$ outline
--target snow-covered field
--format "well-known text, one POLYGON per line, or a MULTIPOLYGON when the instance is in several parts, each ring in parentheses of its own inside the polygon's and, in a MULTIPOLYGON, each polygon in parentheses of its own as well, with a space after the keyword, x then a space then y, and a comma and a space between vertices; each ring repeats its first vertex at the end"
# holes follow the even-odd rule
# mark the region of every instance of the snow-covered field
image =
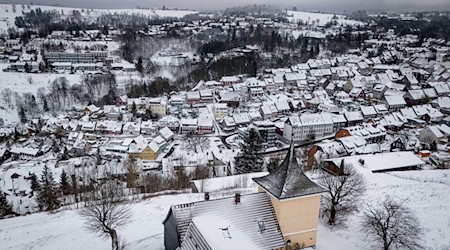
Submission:
POLYGON ((19 93, 37 93, 38 89, 43 87, 45 88, 50 87, 52 82, 56 79, 62 77, 66 77, 70 84, 76 84, 80 83, 82 75, 80 74, 64 74, 48 73, 36 74, 13 72, 0 72, 0 91, 4 89, 8 88, 12 91, 19 93))
MULTIPOLYGON (((450 245, 450 240, 448 236, 450 232, 450 188, 448 181, 450 170, 433 170, 411 171, 372 174, 369 170, 362 169, 363 174, 366 178, 367 182, 367 192, 362 203, 362 208, 367 204, 381 200, 387 195, 401 201, 403 205, 407 206, 414 212, 423 228, 424 236, 423 240, 429 249, 447 249, 450 245)), ((359 214, 355 214, 349 217, 346 223, 346 227, 331 231, 324 226, 319 231, 318 242, 318 249, 370 249, 372 243, 365 241, 360 226, 361 210, 359 214)))
MULTIPOLYGON (((110 249, 110 239, 98 237, 85 229, 83 220, 78 214, 78 210, 65 210, 54 214, 40 213, 1 221, 0 226, 0 235, 1 249, 64 249, 68 250, 73 249, 95 249, 99 250, 104 249, 110 249)), ((133 215, 129 222, 128 226, 119 231, 119 237, 125 238, 127 243, 128 249, 164 249, 163 244, 163 227, 162 223, 171 205, 196 201, 203 199, 203 194, 181 194, 183 195, 163 196, 130 205, 131 210, 133 215)))
POLYGON ((198 12, 186 10, 172 10, 150 9, 84 9, 80 8, 58 7, 54 6, 32 5, 29 10, 26 4, 23 9, 21 4, 16 4, 15 7, 16 11, 13 12, 13 4, 0 4, 0 33, 6 32, 8 28, 16 27, 14 23, 16 16, 23 16, 22 11, 27 12, 39 8, 43 11, 47 11, 54 10, 64 15, 68 16, 72 14, 74 10, 78 10, 82 16, 94 19, 102 15, 106 14, 110 14, 114 15, 123 14, 136 15, 155 18, 160 17, 168 17, 181 18, 187 15, 196 13, 198 12))
MULTIPOLYGON (((0 64, 0 92, 5 89, 9 89, 13 92, 16 92, 20 94, 29 93, 36 94, 40 88, 47 89, 55 79, 62 77, 66 78, 70 84, 79 84, 83 75, 77 74, 58 74, 50 73, 36 74, 13 72, 3 72, 2 69, 6 68, 7 64, 0 64)), ((2 108, 0 110, 0 115, 4 120, 5 124, 12 124, 20 120, 19 119, 15 108, 11 109, 7 108, 5 104, 3 99, 0 99, 0 104, 2 108)))
MULTIPOLYGON (((6 72, 2 71, 10 64, 0 63, 0 94, 3 90, 8 89, 19 94, 30 93, 36 95, 39 89, 43 88, 46 93, 50 87, 53 81, 59 78, 63 77, 67 79, 70 85, 81 84, 84 74, 80 73, 71 74, 67 72, 65 73, 41 73, 37 74, 16 72, 6 72)), ((116 76, 117 85, 119 89, 124 89, 127 84, 144 80, 138 72, 126 72, 118 71, 114 73, 116 76)), ((14 104, 12 109, 6 106, 2 97, 0 95, 0 117, 3 118, 6 125, 15 123, 20 121, 14 104)), ((12 97, 13 101, 14 97, 12 97)))
MULTIPOLYGON (((328 22, 333 21, 334 14, 316 13, 311 12, 295 11, 291 11, 287 10, 288 19, 290 22, 294 22, 296 23, 301 20, 304 22, 308 22, 308 24, 312 24, 314 22, 316 26, 323 26, 328 22)), ((359 25, 363 25, 363 23, 359 21, 344 19, 347 17, 340 15, 336 15, 337 20, 336 18, 337 23, 345 25, 349 25, 354 26, 359 25)))
MULTIPOLYGON (((381 198, 388 194, 394 198, 404 200, 403 204, 411 208, 415 213, 424 229, 424 240, 430 249, 448 249, 450 243, 448 237, 450 230, 450 194, 448 185, 429 181, 419 181, 403 179, 405 177, 432 176, 434 180, 447 180, 450 170, 427 170, 419 171, 400 172, 401 178, 396 177, 391 174, 373 174, 367 171, 363 171, 367 179, 368 189, 364 203, 381 198)), ((0 235, 1 249, 110 249, 110 240, 99 238, 84 229, 82 220, 76 210, 63 210, 54 214, 40 213, 0 221, 0 235)), ((128 226, 119 231, 120 235, 124 237, 128 243, 128 249, 163 249, 163 227, 162 222, 166 215, 170 205, 195 201, 203 199, 203 194, 183 194, 157 197, 137 203, 131 204, 133 215, 128 226)), ((348 218, 345 227, 330 229, 323 225, 319 226, 317 249, 323 250, 332 249, 341 250, 372 249, 369 242, 365 241, 359 226, 359 214, 354 214, 348 218)))

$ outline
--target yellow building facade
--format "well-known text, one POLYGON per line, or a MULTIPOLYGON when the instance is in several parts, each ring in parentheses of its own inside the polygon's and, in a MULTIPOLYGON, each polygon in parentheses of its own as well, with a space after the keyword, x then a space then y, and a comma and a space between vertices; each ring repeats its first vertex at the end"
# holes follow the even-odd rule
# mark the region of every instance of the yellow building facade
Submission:
POLYGON ((130 157, 135 158, 137 158, 143 160, 156 160, 157 156, 157 152, 155 152, 147 145, 144 149, 144 150, 138 153, 130 153, 130 157))
POLYGON ((321 194, 327 191, 326 189, 316 184, 307 177, 297 162, 293 145, 292 144, 286 157, 279 167, 270 174, 259 178, 254 178, 254 181, 259 185, 258 192, 267 192, 270 197, 285 243, 295 247, 311 247, 316 245, 320 205, 321 194))
MULTIPOLYGON (((297 244, 300 246, 307 247, 316 246, 318 223, 320 208, 320 195, 316 195, 294 199, 286 200, 279 200, 271 194, 270 196, 277 219, 279 223, 281 231, 286 242, 290 241, 292 246, 297 244)), ((265 192, 264 188, 258 187, 259 192, 265 192)))

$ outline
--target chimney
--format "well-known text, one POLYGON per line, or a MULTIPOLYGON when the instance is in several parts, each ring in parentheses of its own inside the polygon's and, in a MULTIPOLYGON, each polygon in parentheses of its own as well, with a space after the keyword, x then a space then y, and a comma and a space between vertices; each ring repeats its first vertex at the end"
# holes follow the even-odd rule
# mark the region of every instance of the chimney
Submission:
POLYGON ((204 197, 205 201, 209 201, 210 197, 208 192, 207 191, 204 195, 204 197))
POLYGON ((236 193, 235 196, 235 203, 236 205, 240 203, 241 196, 240 193, 236 193))
POLYGON ((362 165, 366 164, 365 163, 364 159, 360 158, 362 159, 359 159, 359 163, 362 165))

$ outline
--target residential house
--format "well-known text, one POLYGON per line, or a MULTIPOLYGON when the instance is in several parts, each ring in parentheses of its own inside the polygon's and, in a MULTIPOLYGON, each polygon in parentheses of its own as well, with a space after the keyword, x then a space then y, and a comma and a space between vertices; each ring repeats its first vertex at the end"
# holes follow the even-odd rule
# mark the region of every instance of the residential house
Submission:
POLYGON ((354 88, 350 91, 349 96, 350 97, 355 100, 361 99, 365 99, 366 96, 365 93, 364 89, 360 88, 354 88))
POLYGON ((86 106, 83 110, 83 114, 86 115, 90 115, 99 111, 100 109, 100 108, 92 104, 93 105, 86 106))
POLYGON ((424 104, 426 97, 426 96, 423 90, 421 89, 410 90, 404 95, 404 99, 407 105, 410 106, 424 104))
POLYGON ((275 146, 275 143, 277 139, 276 132, 276 128, 275 123, 274 123, 269 120, 265 120, 261 121, 257 121, 253 122, 253 124, 255 128, 259 133, 264 141, 264 144, 266 148, 275 146))
POLYGON ((228 105, 225 103, 214 103, 213 107, 214 117, 218 120, 222 120, 227 114, 228 116, 228 105))
POLYGON ((197 134, 210 134, 214 132, 214 122, 212 118, 208 117, 199 117, 198 120, 197 134))
POLYGON ((96 124, 95 131, 102 133, 111 134, 121 134, 122 132, 122 122, 120 121, 113 121, 105 120, 103 121, 98 121, 96 124))
POLYGON ((382 100, 384 97, 385 92, 389 89, 388 88, 386 85, 378 84, 373 89, 373 98, 377 99, 378 100, 382 100))
POLYGON ((43 153, 40 149, 36 148, 28 147, 29 146, 24 147, 18 146, 12 146, 10 150, 9 151, 13 157, 14 156, 21 158, 32 158, 37 157, 43 155, 43 153))
POLYGON ((363 125, 348 127, 342 129, 337 132, 335 137, 340 138, 348 136, 357 136, 362 138, 368 143, 377 143, 381 142, 385 140, 386 133, 386 129, 382 126, 376 126, 376 127, 369 124, 365 124, 363 125))
POLYGON ((239 83, 239 79, 237 77, 233 76, 223 76, 220 80, 221 83, 225 86, 231 86, 235 84, 239 83))
POLYGON ((325 114, 316 113, 312 114, 303 114, 300 116, 290 116, 284 124, 283 137, 289 141, 303 141, 314 140, 328 136, 332 134, 333 130, 334 124, 330 115, 326 113, 325 114))
POLYGON ((406 106, 406 103, 402 96, 384 96, 385 100, 388 107, 388 110, 391 112, 400 110, 406 106))
POLYGON ((78 124, 79 127, 81 131, 86 132, 94 132, 96 127, 96 122, 94 121, 80 121, 78 124))
POLYGON ((150 135, 156 133, 157 127, 155 123, 151 121, 144 121, 140 123, 142 124, 141 125, 140 130, 141 134, 150 135))
POLYGON ((364 119, 363 114, 359 111, 347 111, 345 112, 344 113, 344 117, 345 117, 347 121, 347 125, 349 126, 353 126, 358 125, 363 123, 364 119))
POLYGON ((200 97, 200 102, 203 103, 212 103, 214 100, 213 91, 210 89, 204 89, 199 91, 200 97))
POLYGON ((376 154, 368 154, 329 159, 330 160, 325 160, 327 164, 325 165, 328 170, 335 173, 340 173, 342 170, 342 166, 349 166, 356 168, 364 168, 369 170, 375 173, 391 171, 409 170, 418 169, 425 164, 423 161, 412 152, 408 151, 401 152, 391 152, 376 154))
POLYGON ((239 107, 240 102, 240 98, 241 98, 239 94, 234 92, 226 92, 221 94, 220 102, 222 103, 226 103, 228 106, 229 107, 239 107))
POLYGON ((142 126, 140 122, 126 122, 123 126, 123 134, 132 135, 139 135, 141 132, 141 126, 142 126))
POLYGON ((197 119, 189 118, 183 118, 180 120, 181 126, 181 133, 184 134, 196 134, 197 132, 197 119))
POLYGON ((116 121, 120 120, 122 116, 122 112, 121 107, 115 106, 117 105, 104 105, 103 107, 104 113, 108 120, 111 120, 116 121))
POLYGON ((169 128, 169 129, 175 133, 178 133, 178 131, 180 127, 180 120, 173 116, 169 115, 162 117, 158 122, 158 126, 157 124, 158 129, 161 129, 165 127, 169 128))
POLYGON ((235 113, 232 115, 233 121, 234 119, 234 124, 237 126, 242 126, 250 124, 251 121, 248 113, 235 113))
POLYGON ((361 112, 365 121, 369 120, 367 119, 375 118, 377 117, 377 113, 374 107, 372 106, 360 106, 361 112))
POLYGON ((378 105, 373 105, 374 109, 376 110, 378 118, 379 117, 381 117, 387 114, 389 111, 385 104, 376 104, 378 105))
POLYGON ((444 124, 440 125, 430 126, 421 130, 419 135, 419 139, 421 143, 425 144, 430 145, 434 143, 437 144, 442 142, 446 143, 450 134, 450 127, 444 124))
POLYGON ((165 99, 161 98, 148 98, 146 106, 151 112, 151 114, 157 117, 162 117, 166 116, 167 112, 167 102, 165 99))
POLYGON ((146 139, 141 136, 140 136, 133 139, 129 146, 129 150, 128 152, 130 157, 137 159, 146 160, 156 160, 157 157, 160 150, 159 146, 156 142, 152 141, 153 142, 148 143, 147 139, 146 139))
POLYGON ((197 91, 191 91, 186 93, 186 100, 187 104, 192 105, 199 104, 200 102, 200 93, 197 91))
POLYGON ((141 97, 139 98, 128 98, 127 101, 127 107, 129 111, 132 111, 134 106, 137 110, 145 109, 147 106, 147 101, 148 101, 146 97, 141 97))
MULTIPOLYGON (((158 131, 159 135, 163 138, 165 142, 169 142, 173 140, 175 135, 172 130, 168 129, 170 128, 164 127, 166 128, 163 128, 158 131)), ((157 141, 159 145, 163 146, 162 145, 163 141, 158 141, 156 136, 156 139, 155 137, 154 141, 157 141)))

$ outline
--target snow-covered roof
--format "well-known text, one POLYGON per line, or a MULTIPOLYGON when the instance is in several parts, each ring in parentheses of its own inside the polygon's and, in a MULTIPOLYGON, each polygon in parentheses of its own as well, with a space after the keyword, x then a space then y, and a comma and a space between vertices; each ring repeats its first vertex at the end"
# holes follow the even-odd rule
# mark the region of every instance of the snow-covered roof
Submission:
POLYGON ((236 183, 239 183, 239 188, 252 188, 252 187, 256 189, 257 185, 252 179, 252 178, 264 176, 268 174, 268 172, 254 172, 256 173, 251 173, 235 175, 231 176, 219 177, 204 179, 191 181, 196 187, 199 192, 207 192, 211 193, 216 192, 220 192, 227 189, 232 189, 236 188, 236 183))
POLYGON ((341 161, 344 160, 346 164, 351 164, 355 167, 358 166, 363 167, 370 170, 374 172, 392 170, 401 169, 403 168, 419 166, 425 164, 422 160, 410 151, 405 151, 401 152, 393 152, 377 154, 371 154, 354 156, 346 157, 331 159, 331 161, 338 166, 340 166, 341 161))
POLYGON ((432 101, 432 103, 437 105, 437 107, 442 108, 450 108, 450 98, 448 97, 440 97, 437 99, 432 101))
POLYGON ((200 93, 197 91, 190 91, 192 92, 188 92, 186 93, 187 99, 200 99, 200 93))
POLYGON ((213 119, 208 117, 199 117, 198 120, 198 126, 201 127, 212 127, 213 125, 213 119))
POLYGON ((233 76, 223 76, 220 81, 223 82, 238 82, 239 80, 237 77, 233 76))
POLYGON ((244 246, 247 249, 277 249, 284 246, 284 242, 273 208, 270 197, 263 192, 240 196, 240 203, 236 205, 234 197, 222 199, 183 204, 172 206, 166 219, 163 223, 168 223, 171 215, 174 217, 179 238, 182 239, 181 249, 196 249, 195 246, 201 246, 206 244, 208 247, 202 249, 230 249, 239 249, 244 246), (264 224, 265 230, 260 230, 258 222, 264 224), (228 229, 226 233, 222 231, 228 229))
POLYGON ((248 113, 240 113, 236 114, 233 114, 233 117, 235 124, 239 125, 240 124, 246 124, 250 123, 250 119, 248 113))
POLYGON ((361 111, 364 116, 368 116, 377 115, 377 113, 374 107, 372 106, 361 106, 361 111))
POLYGON ((359 121, 364 119, 362 113, 359 111, 353 111, 349 112, 344 112, 344 115, 348 121, 359 121))
POLYGON ((410 96, 411 96, 413 100, 420 100, 425 98, 425 94, 423 90, 422 89, 418 89, 416 90, 409 90, 408 92, 410 96))
POLYGON ((27 147, 25 147, 13 146, 10 150, 11 153, 16 154, 22 154, 32 156, 36 156, 40 150, 35 148, 27 147))
POLYGON ((425 94, 428 98, 434 98, 438 95, 437 94, 434 88, 425 88, 427 89, 423 89, 423 90, 425 94))
POLYGON ((169 140, 174 137, 174 132, 169 129, 168 127, 165 127, 160 130, 159 129, 159 133, 165 140, 169 140))
POLYGON ((275 102, 275 105, 278 111, 288 111, 290 110, 290 106, 289 106, 288 102, 284 101, 277 101, 279 102, 275 102))
POLYGON ((345 136, 347 137, 343 137, 336 139, 341 142, 345 149, 349 152, 353 152, 358 148, 363 146, 367 144, 367 142, 363 137, 357 136, 345 136))
POLYGON ((403 97, 401 96, 385 96, 385 99, 387 103, 389 106, 398 105, 406 105, 406 103, 403 97))

